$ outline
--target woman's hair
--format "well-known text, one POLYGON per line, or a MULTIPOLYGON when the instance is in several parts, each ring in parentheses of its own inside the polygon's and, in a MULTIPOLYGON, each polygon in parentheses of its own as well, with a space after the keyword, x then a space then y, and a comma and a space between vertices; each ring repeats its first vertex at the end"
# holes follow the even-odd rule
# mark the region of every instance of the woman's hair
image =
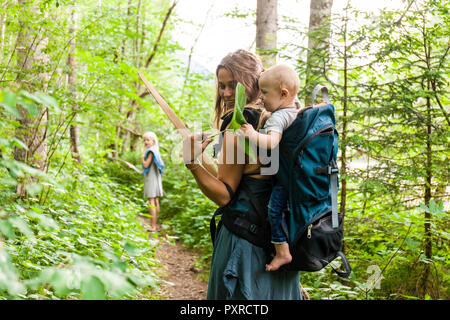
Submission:
MULTIPOLYGON (((258 81, 260 75, 263 70, 263 65, 260 57, 253 53, 242 49, 228 54, 222 59, 216 70, 216 77, 217 79, 219 70, 223 68, 229 71, 232 75, 236 83, 239 82, 245 87, 245 93, 247 97, 247 104, 251 104, 255 107, 258 108, 262 106, 262 102, 260 100, 260 95, 258 81)), ((224 113, 230 110, 225 110, 225 105, 223 100, 219 93, 218 82, 216 88, 215 116, 214 121, 215 125, 219 128, 219 122, 224 113)))
POLYGON ((154 146, 159 152, 159 146, 158 139, 155 133, 150 131, 146 132, 145 132, 142 137, 145 138, 149 138, 153 140, 154 142, 154 146))

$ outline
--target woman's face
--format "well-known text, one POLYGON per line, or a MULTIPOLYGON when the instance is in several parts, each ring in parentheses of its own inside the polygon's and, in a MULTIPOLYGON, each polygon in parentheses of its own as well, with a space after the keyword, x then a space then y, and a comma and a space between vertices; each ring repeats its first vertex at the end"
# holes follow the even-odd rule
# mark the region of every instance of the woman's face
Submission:
POLYGON ((225 104, 226 108, 233 107, 234 107, 235 93, 236 83, 231 72, 224 68, 220 68, 218 72, 218 87, 219 95, 223 100, 225 104))

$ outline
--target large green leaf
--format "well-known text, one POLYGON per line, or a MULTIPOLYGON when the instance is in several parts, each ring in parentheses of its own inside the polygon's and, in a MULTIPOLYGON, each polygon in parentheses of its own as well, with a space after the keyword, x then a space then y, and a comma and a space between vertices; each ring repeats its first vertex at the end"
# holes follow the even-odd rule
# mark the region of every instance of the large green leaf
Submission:
POLYGON ((230 123, 229 128, 234 130, 238 130, 242 125, 247 123, 243 115, 243 111, 246 103, 245 88, 242 84, 238 82, 235 93, 235 105, 233 114, 232 119, 230 123))
MULTIPOLYGON (((245 87, 240 83, 238 82, 235 93, 235 105, 233 114, 232 119, 230 123, 229 128, 235 131, 241 128, 242 125, 247 123, 243 115, 243 111, 245 107, 246 103, 245 87)), ((240 137, 238 139, 238 145, 243 147, 245 152, 252 160, 256 160, 256 156, 253 149, 252 149, 248 140, 240 137)))

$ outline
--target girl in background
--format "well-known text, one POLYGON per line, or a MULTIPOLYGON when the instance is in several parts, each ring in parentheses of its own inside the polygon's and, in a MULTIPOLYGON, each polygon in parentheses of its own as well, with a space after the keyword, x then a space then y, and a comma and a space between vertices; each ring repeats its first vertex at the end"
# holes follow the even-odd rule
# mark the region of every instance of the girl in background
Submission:
POLYGON ((160 156, 157 135, 153 132, 147 132, 143 134, 144 148, 145 151, 142 158, 143 169, 144 193, 144 197, 148 199, 149 205, 149 213, 151 217, 149 231, 156 231, 157 225, 157 220, 160 209, 159 201, 159 197, 163 196, 163 192, 161 175, 164 171, 164 163, 160 156))

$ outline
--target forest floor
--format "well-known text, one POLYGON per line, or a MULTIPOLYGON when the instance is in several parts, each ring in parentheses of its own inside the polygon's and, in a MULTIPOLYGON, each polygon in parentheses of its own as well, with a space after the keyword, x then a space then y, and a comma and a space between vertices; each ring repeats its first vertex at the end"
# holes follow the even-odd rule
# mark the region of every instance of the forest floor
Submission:
MULTIPOLYGON (((205 300, 208 283, 200 277, 204 272, 195 266, 195 262, 199 260, 200 254, 190 249, 183 247, 182 243, 174 237, 168 235, 167 231, 158 226, 157 231, 159 242, 156 252, 156 256, 162 265, 161 275, 162 281, 159 292, 156 294, 163 300, 205 300)), ((144 228, 148 224, 145 219, 140 217, 140 221, 144 224, 144 228)), ((149 237, 154 237, 153 233, 149 231, 149 237)))

